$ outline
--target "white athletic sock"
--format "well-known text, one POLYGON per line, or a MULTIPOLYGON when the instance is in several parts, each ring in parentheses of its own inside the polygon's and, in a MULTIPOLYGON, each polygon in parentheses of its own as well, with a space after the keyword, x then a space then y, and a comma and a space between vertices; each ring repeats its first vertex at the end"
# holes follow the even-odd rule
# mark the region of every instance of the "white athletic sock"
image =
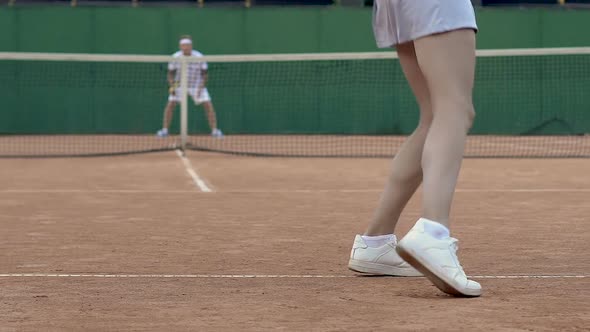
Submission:
POLYGON ((168 133, 168 129, 166 128, 162 128, 162 132, 166 134, 168 133))
POLYGON ((371 248, 377 248, 385 245, 392 242, 397 244, 397 240, 395 235, 393 234, 385 234, 387 235, 372 236, 362 235, 362 237, 367 246, 371 248))
POLYGON ((445 239, 450 237, 450 230, 446 227, 443 225, 439 223, 425 218, 418 219, 418 223, 422 223, 424 227, 424 231, 428 234, 436 238, 437 239, 445 239))

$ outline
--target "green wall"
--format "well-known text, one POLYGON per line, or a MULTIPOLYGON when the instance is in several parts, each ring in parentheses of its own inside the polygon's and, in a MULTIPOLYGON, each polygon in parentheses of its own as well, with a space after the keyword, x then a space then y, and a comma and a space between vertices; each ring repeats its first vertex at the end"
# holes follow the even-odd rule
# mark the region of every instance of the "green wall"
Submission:
MULTIPOLYGON (((197 9, 193 8, 3 7, 0 11, 0 51, 169 54, 176 50, 177 35, 188 33, 194 36, 198 49, 207 54, 376 51, 370 25, 371 9, 317 8, 197 9)), ((326 133, 394 134, 411 132, 417 121, 416 106, 398 66, 394 61, 359 63, 342 62, 295 64, 211 64, 210 91, 219 114, 220 126, 228 133, 326 133)), ((158 64, 112 64, 0 62, 0 133, 150 133, 159 128, 166 97, 165 66, 158 64)), ((483 134, 590 133, 590 62, 587 56, 505 59, 480 59, 475 94, 478 115, 473 132, 483 134)), ((512 48, 590 46, 590 11, 533 9, 482 9, 477 11, 479 25, 478 48, 512 48)), ((205 119, 201 112, 191 112, 191 131, 206 132, 205 119)))
POLYGON ((0 51, 73 52, 169 54, 176 48, 177 37, 182 34, 192 34, 201 50, 208 54, 266 53, 358 51, 375 49, 370 26, 370 11, 338 8, 316 9, 283 9, 271 8, 249 9, 143 8, 79 8, 57 7, 18 7, 14 8, 0 8, 0 51))
MULTIPOLYGON (((267 8, 245 9, 150 8, 53 7, 0 7, 0 51, 131 53, 168 54, 175 50, 178 35, 188 33, 195 37, 199 49, 208 54, 319 52, 355 52, 376 50, 370 23, 372 10, 365 8, 267 8)), ((480 30, 478 38, 479 48, 504 48, 582 46, 590 45, 590 10, 508 9, 479 9, 477 13, 480 30)))

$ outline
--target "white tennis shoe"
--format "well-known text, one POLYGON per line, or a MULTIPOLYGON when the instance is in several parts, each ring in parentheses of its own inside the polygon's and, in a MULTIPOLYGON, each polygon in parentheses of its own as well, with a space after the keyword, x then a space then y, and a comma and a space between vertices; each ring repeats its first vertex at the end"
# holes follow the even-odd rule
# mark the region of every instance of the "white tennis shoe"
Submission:
POLYGON ((167 137, 168 135, 168 129, 164 128, 160 130, 155 134, 159 137, 167 137))
POLYGON ((348 266, 352 271, 377 275, 387 275, 405 277, 417 277, 423 275, 407 263, 397 254, 395 250, 397 243, 395 238, 390 242, 378 248, 371 248, 366 244, 361 235, 356 235, 353 246, 348 266))
POLYGON ((481 295, 482 291, 481 285, 474 281, 468 279, 457 257, 456 252, 458 249, 458 240, 451 237, 441 240, 434 237, 424 231, 424 226, 421 218, 410 231, 399 243, 396 248, 397 254, 402 258, 419 271, 421 272, 442 291, 455 296, 476 297, 481 295))
POLYGON ((213 129, 211 133, 211 136, 215 138, 223 138, 224 136, 221 130, 217 129, 213 129))

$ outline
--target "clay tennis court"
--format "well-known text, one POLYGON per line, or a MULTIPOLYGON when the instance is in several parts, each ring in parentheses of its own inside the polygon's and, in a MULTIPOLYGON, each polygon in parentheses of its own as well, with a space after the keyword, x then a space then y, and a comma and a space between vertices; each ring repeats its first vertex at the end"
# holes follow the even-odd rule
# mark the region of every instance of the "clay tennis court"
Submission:
MULTIPOLYGON (((0 331, 71 330, 181 330, 204 331, 229 330, 483 330, 587 330, 590 325, 590 234, 590 159, 466 159, 453 212, 453 234, 461 240, 459 254, 467 273, 484 285, 484 296, 472 299, 458 299, 443 294, 423 278, 364 277, 347 270, 348 254, 355 234, 363 231, 375 205, 388 170, 388 159, 335 159, 258 158, 189 151, 186 161, 173 152, 114 157, 66 159, 0 159, 0 292, 0 331)), ((420 195, 416 195, 402 219, 399 235, 405 233, 419 215, 420 195)))

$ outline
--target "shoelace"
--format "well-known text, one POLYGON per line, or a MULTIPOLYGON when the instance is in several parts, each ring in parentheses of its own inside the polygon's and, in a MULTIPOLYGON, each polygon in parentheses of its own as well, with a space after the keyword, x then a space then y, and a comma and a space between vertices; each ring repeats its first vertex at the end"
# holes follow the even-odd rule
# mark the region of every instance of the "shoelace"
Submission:
POLYGON ((465 273, 462 266, 459 262, 457 255, 458 254, 456 254, 459 248, 458 242, 460 242, 455 238, 451 238, 451 242, 450 247, 451 245, 452 250, 451 252, 454 260, 457 266, 463 275, 465 275, 465 273))

